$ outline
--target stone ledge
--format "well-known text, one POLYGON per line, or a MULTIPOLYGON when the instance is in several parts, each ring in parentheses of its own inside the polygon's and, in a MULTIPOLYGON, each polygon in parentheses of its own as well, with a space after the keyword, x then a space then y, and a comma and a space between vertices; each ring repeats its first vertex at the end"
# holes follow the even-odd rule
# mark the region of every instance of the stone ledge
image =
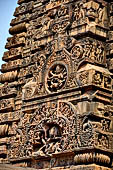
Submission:
MULTIPOLYGON (((65 167, 66 168, 62 167, 48 168, 42 170, 51 170, 49 169, 54 170, 65 170, 63 169, 68 170, 110 170, 110 168, 102 166, 94 165, 96 164, 93 164, 89 165, 79 165, 77 166, 65 167)), ((37 170, 33 168, 29 168, 25 167, 26 168, 22 167, 18 167, 11 165, 4 164, 0 164, 0 170, 7 170, 11 169, 12 170, 37 170)))
POLYGON ((24 167, 26 168, 22 167, 17 167, 12 165, 6 164, 0 164, 0 170, 10 170, 8 169, 13 170, 35 170, 34 168, 30 168, 24 167))

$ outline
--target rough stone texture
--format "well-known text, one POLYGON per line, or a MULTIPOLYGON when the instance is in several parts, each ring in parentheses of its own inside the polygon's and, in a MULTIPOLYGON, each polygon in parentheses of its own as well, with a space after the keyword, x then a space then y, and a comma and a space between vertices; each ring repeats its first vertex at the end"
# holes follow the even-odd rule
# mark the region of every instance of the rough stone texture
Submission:
POLYGON ((34 168, 30 168, 24 167, 26 168, 21 167, 17 167, 12 165, 4 164, 0 164, 0 170, 10 170, 8 169, 13 170, 35 170, 34 168))
POLYGON ((108 170, 112 169, 113 147, 113 99, 112 95, 113 89, 112 81, 113 75, 113 5, 113 1, 95 0, 18 0, 19 5, 15 10, 14 14, 15 18, 11 22, 9 31, 11 35, 8 39, 5 47, 7 50, 2 57, 5 62, 1 67, 0 84, 0 157, 1 168, 5 164, 13 164, 14 166, 29 167, 37 169, 54 170, 66 169, 75 170, 108 170))
MULTIPOLYGON (((63 169, 67 170, 71 169, 69 170, 110 170, 110 168, 105 168, 107 167, 100 166, 93 164, 89 165, 81 165, 77 166, 65 167, 66 168, 62 167, 48 168, 45 169, 48 170, 63 170, 63 169)), ((24 167, 18 167, 10 165, 5 164, 1 164, 0 166, 0 170, 10 170, 8 169, 15 170, 37 170, 33 168, 26 168, 28 167, 22 168, 24 167)))

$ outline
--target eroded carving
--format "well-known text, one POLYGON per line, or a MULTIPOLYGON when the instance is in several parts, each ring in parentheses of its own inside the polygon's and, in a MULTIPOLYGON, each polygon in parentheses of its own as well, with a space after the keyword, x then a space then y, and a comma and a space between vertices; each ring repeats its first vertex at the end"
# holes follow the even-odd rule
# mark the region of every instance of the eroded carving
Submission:
POLYGON ((112 9, 113 3, 102 0, 80 0, 76 1, 72 0, 33 0, 18 0, 19 5, 16 9, 14 13, 15 18, 11 22, 9 31, 13 36, 7 39, 6 48, 9 50, 4 53, 3 59, 6 63, 2 65, 0 80, 1 84, 0 93, 0 163, 10 163, 19 166, 28 166, 38 169, 89 169, 93 170, 95 169, 110 170, 112 166, 113 136, 112 130, 113 128, 112 118, 113 114, 112 99, 112 74, 113 70, 112 65, 112 58, 113 48, 112 38, 113 40, 112 29, 113 11, 112 9))

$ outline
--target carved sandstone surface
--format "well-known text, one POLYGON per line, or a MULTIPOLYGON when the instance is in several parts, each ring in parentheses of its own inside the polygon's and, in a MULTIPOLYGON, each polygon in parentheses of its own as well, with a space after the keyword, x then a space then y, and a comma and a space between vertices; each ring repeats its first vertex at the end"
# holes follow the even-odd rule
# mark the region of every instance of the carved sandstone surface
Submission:
POLYGON ((57 170, 113 170, 113 79, 113 21, 113 2, 104 0, 27 0, 18 0, 18 6, 15 10, 14 14, 15 18, 11 22, 9 31, 12 37, 7 38, 7 42, 5 48, 7 49, 2 58, 5 62, 1 67, 0 83, 0 169, 4 170, 11 169, 17 170, 22 169, 57 170))
POLYGON ((12 170, 36 170, 33 168, 26 168, 18 167, 10 165, 5 164, 1 165, 3 164, 0 165, 0 170, 7 170, 11 169, 12 170))
MULTIPOLYGON (((105 167, 101 167, 94 164, 86 166, 78 166, 80 167, 76 166, 71 166, 70 170, 71 169, 72 170, 83 170, 88 169, 101 170, 103 168, 103 170, 110 170, 110 169, 105 167)), ((29 168, 25 167, 25 168, 13 166, 12 165, 2 164, 4 165, 0 165, 0 170, 10 170, 8 169, 15 170, 35 170, 37 169, 31 168, 29 168)), ((60 167, 56 168, 58 167, 54 168, 57 170, 62 170, 65 168, 62 167, 60 167)), ((69 169, 69 168, 68 167, 64 169, 67 170, 69 169)), ((49 168, 45 169, 48 170, 51 168, 49 168)), ((50 169, 53 170, 55 169, 53 168, 50 169)))

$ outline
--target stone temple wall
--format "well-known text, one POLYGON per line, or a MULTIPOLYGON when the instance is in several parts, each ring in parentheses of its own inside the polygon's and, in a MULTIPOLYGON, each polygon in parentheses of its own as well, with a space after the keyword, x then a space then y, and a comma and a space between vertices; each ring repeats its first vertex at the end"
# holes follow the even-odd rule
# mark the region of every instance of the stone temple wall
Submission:
POLYGON ((18 6, 15 10, 14 14, 15 18, 11 22, 9 31, 11 35, 7 40, 5 48, 7 49, 2 58, 5 63, 1 65, 0 86, 0 166, 2 170, 3 164, 8 164, 16 166, 33 168, 37 169, 54 170, 111 170, 113 165, 112 161, 113 157, 113 99, 112 94, 113 90, 112 86, 113 70, 113 1, 101 0, 18 0, 18 6))

